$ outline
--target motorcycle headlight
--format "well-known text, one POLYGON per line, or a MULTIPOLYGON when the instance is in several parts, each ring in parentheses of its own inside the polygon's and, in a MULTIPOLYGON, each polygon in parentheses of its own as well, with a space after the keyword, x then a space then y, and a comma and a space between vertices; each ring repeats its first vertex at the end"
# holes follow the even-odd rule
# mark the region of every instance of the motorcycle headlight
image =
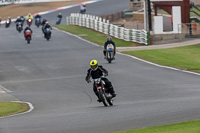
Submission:
POLYGON ((107 46, 107 50, 110 51, 111 51, 115 48, 114 47, 112 44, 108 44, 107 46))
POLYGON ((94 82, 97 84, 99 84, 101 80, 99 77, 98 79, 94 79, 94 82))

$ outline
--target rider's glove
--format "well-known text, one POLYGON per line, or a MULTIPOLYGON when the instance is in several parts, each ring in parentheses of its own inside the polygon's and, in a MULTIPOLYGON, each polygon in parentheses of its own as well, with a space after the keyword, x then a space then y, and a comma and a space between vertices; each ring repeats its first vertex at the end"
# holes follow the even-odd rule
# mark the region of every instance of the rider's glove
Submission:
POLYGON ((89 84, 91 82, 90 78, 86 77, 85 79, 89 84))
POLYGON ((86 81, 89 83, 92 81, 89 79, 86 81))

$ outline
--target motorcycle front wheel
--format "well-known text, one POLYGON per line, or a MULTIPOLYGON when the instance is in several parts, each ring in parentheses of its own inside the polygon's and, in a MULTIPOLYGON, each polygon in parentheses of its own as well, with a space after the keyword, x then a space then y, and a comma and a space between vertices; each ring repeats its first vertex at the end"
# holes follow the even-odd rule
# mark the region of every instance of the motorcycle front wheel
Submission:
POLYGON ((102 89, 98 91, 99 98, 103 103, 105 107, 106 105, 106 108, 109 104, 107 100, 106 96, 102 89))

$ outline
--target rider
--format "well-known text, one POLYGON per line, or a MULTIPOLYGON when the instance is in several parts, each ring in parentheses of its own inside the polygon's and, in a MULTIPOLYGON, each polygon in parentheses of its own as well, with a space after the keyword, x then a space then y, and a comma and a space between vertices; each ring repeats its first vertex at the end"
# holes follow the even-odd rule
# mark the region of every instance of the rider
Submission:
POLYGON ((45 19, 44 17, 41 24, 42 26, 42 31, 44 34, 44 28, 45 24, 47 21, 46 17, 45 19))
POLYGON ((25 34, 26 30, 30 30, 32 34, 33 32, 29 26, 27 24, 27 26, 24 30, 24 37, 26 38, 25 34))
MULTIPOLYGON (((91 82, 90 79, 91 76, 93 80, 94 79, 102 77, 102 79, 106 84, 107 88, 108 86, 109 91, 112 96, 113 97, 117 96, 116 95, 113 87, 111 83, 107 78, 101 76, 104 76, 102 75, 106 76, 108 75, 108 71, 107 70, 102 67, 104 66, 98 65, 98 64, 97 60, 92 60, 90 63, 90 67, 92 68, 88 69, 88 70, 86 78, 85 78, 88 83, 91 82)), ((97 88, 96 87, 94 83, 93 85, 93 90, 96 95, 98 98, 98 100, 96 101, 101 102, 98 96, 97 88)))
MULTIPOLYGON (((52 30, 52 27, 50 26, 48 21, 47 20, 44 26, 44 30, 43 28, 45 34, 45 30, 48 28, 52 30)), ((50 31, 50 35, 51 37, 51 33, 50 31)), ((44 36, 45 36, 45 35, 44 34, 44 36)))
POLYGON ((20 16, 21 22, 22 20, 22 26, 25 20, 24 16, 20 16))
POLYGON ((107 45, 110 44, 112 44, 114 47, 114 57, 116 52, 116 47, 114 41, 113 43, 112 38, 113 37, 109 36, 108 35, 107 40, 104 45, 104 51, 103 49, 104 57, 105 59, 106 57, 107 45))
POLYGON ((57 16, 57 18, 61 19, 60 20, 61 22, 62 18, 62 14, 60 12, 57 16))
POLYGON ((9 23, 11 23, 11 18, 9 16, 7 20, 9 20, 9 23))
POLYGON ((16 24, 16 30, 18 26, 19 21, 20 22, 22 23, 22 21, 19 16, 18 16, 15 22, 16 24))
POLYGON ((44 17, 41 24, 43 25, 41 26, 44 26, 47 21, 46 17, 45 19, 44 17))
POLYGON ((15 23, 22 22, 22 21, 19 16, 18 16, 15 22, 15 23))
POLYGON ((35 15, 35 19, 39 18, 40 19, 41 19, 41 15, 37 14, 35 15))
POLYGON ((35 16, 35 21, 36 21, 38 17, 39 21, 41 21, 41 15, 37 14, 35 16))
POLYGON ((26 20, 30 19, 28 18, 33 19, 33 15, 32 17, 31 13, 28 13, 27 17, 26 15, 26 20))
POLYGON ((62 14, 60 13, 56 16, 61 19, 62 19, 62 14))
POLYGON ((80 12, 81 14, 85 14, 86 12, 86 7, 85 3, 82 3, 80 6, 80 12))

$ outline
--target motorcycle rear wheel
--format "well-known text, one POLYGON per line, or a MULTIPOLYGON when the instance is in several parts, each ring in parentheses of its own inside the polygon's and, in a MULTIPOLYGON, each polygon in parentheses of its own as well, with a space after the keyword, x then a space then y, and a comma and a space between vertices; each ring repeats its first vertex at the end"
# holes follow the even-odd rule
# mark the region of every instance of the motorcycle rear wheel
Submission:
POLYGON ((105 55, 107 55, 107 59, 108 63, 111 63, 112 61, 111 53, 110 52, 106 52, 108 53, 105 55))
POLYGON ((30 44, 31 37, 29 36, 27 36, 27 43, 30 44))

